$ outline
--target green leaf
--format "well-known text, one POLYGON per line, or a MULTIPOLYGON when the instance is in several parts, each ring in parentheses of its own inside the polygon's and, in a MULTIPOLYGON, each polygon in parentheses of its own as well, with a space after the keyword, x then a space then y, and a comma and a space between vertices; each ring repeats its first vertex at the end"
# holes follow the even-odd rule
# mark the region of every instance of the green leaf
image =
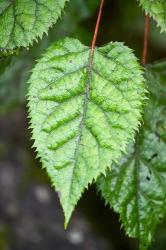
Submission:
POLYGON ((42 37, 43 33, 48 33, 48 28, 52 26, 57 20, 60 16, 65 4, 69 0, 17 0, 13 1, 9 0, 0 0, 0 50, 9 50, 21 46, 25 47, 32 44, 33 40, 37 40, 37 39, 42 37))
POLYGON ((157 25, 161 28, 161 32, 166 32, 166 1, 164 0, 139 0, 140 3, 143 8, 147 14, 154 18, 154 19, 157 23, 157 25))
POLYGON ((89 47, 82 45, 78 40, 67 38, 65 40, 55 43, 46 53, 33 70, 33 73, 30 79, 29 98, 29 109, 31 121, 31 126, 33 130, 34 147, 36 147, 43 164, 47 171, 53 185, 58 192, 65 216, 65 224, 66 226, 74 208, 85 188, 111 165, 113 159, 115 161, 121 156, 121 152, 125 150, 128 142, 134 135, 134 129, 137 129, 141 115, 142 105, 144 98, 144 79, 137 60, 130 49, 117 42, 108 44, 107 46, 95 49, 93 60, 89 57, 90 51, 89 47))
POLYGON ((165 107, 166 101, 166 62, 161 62, 148 67, 146 70, 146 76, 150 92, 149 101, 145 111, 144 124, 136 138, 136 142, 129 145, 128 153, 124 155, 119 163, 112 166, 112 171, 108 171, 106 177, 99 178, 98 183, 98 187, 106 201, 116 212, 120 213, 120 218, 126 232, 129 236, 138 238, 140 243, 140 249, 146 249, 153 239, 156 227, 165 214, 166 210, 166 128, 166 111, 165 107))

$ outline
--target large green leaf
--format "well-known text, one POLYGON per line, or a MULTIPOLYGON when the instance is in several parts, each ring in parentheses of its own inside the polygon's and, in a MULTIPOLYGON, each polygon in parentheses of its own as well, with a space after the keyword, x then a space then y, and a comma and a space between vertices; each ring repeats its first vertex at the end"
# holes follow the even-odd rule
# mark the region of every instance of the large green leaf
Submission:
POLYGON ((156 21, 158 25, 161 29, 162 32, 166 32, 166 1, 164 0, 139 0, 140 3, 144 10, 145 10, 146 14, 148 14, 152 17, 153 17, 155 21, 156 21))
POLYGON ((64 211, 67 224, 74 208, 77 202, 85 188, 111 165, 112 161, 116 161, 121 156, 121 152, 125 150, 128 142, 134 135, 134 129, 137 129, 141 115, 142 103, 144 99, 144 79, 138 63, 130 49, 117 42, 108 44, 107 46, 95 49, 93 60, 89 56, 90 52, 89 48, 81 44, 78 40, 66 38, 65 40, 55 43, 46 53, 33 70, 33 73, 30 79, 29 98, 29 108, 31 121, 31 125, 33 132, 34 146, 37 148, 38 154, 51 179, 51 181, 60 195, 60 200, 64 211))
POLYGON ((65 4, 69 0, 17 0, 13 1, 9 0, 0 0, 0 50, 3 51, 15 48, 16 47, 23 46, 25 47, 33 43, 33 39, 37 40, 39 36, 41 38, 44 32, 46 33, 48 32, 48 28, 52 26, 57 20, 60 16, 65 4))
POLYGON ((153 239, 155 230, 157 225, 164 216, 166 209, 166 107, 166 62, 161 62, 148 67, 146 70, 146 76, 148 83, 150 92, 149 101, 145 111, 144 124, 136 138, 135 143, 131 143, 129 146, 128 154, 124 155, 120 163, 112 165, 112 171, 107 172, 106 177, 101 177, 98 181, 98 187, 106 201, 116 212, 120 213, 120 218, 127 234, 132 237, 136 237, 140 240, 140 249, 146 249, 153 239))

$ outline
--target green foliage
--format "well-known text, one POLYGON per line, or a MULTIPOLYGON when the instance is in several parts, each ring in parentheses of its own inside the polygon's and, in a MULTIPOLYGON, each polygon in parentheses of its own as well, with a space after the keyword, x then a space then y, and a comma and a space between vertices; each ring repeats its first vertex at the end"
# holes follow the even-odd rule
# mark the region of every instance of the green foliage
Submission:
POLYGON ((30 63, 25 56, 21 57, 18 57, 20 58, 14 57, 9 57, 2 59, 0 59, 1 66, 3 65, 3 69, 2 67, 0 67, 0 104, 1 102, 0 109, 0 115, 3 115, 11 110, 12 110, 19 105, 25 102, 25 95, 27 87, 28 71, 29 69, 30 71, 30 63))
POLYGON ((90 53, 90 49, 79 42, 78 40, 66 38, 65 40, 56 43, 50 47, 43 57, 33 69, 33 73, 29 81, 30 85, 28 97, 29 101, 29 109, 31 121, 31 126, 33 130, 34 147, 37 148, 38 154, 42 161, 43 165, 46 169, 53 185, 59 193, 60 199, 65 215, 65 225, 67 225, 73 210, 77 202, 86 187, 102 173, 105 173, 107 167, 111 167, 112 161, 117 161, 125 149, 128 142, 134 135, 134 130, 138 128, 139 120, 141 117, 142 104, 145 97, 144 80, 137 60, 129 48, 120 43, 111 43, 104 47, 95 49, 93 58, 89 57, 90 53))
POLYGON ((145 73, 150 93, 148 104, 146 107, 144 118, 144 123, 136 137, 135 142, 129 145, 128 153, 123 156, 120 163, 112 165, 112 171, 108 171, 106 177, 101 177, 98 181, 98 187, 106 201, 116 212, 120 213, 120 218, 127 234, 132 237, 137 237, 140 242, 140 249, 146 249, 153 239, 155 230, 157 225, 164 216, 166 211, 166 132, 166 111, 165 107, 166 103, 166 92, 165 88, 166 84, 166 62, 161 62, 150 66, 147 68, 145 73))
POLYGON ((5 72, 7 67, 10 65, 11 61, 11 57, 6 57, 8 58, 0 58, 0 77, 2 73, 3 75, 4 73, 5 72))
MULTIPOLYGON (((51 180, 52 184, 58 193, 65 215, 65 225, 66 227, 73 211, 84 190, 93 182, 97 180, 98 188, 102 193, 107 203, 119 214, 126 233, 130 236, 139 239, 141 250, 146 249, 153 239, 156 226, 164 216, 166 211, 166 143, 166 113, 165 108, 166 92, 165 88, 166 76, 166 62, 160 62, 149 66, 144 70, 150 93, 148 103, 145 110, 144 123, 135 137, 135 132, 138 128, 145 96, 144 78, 137 60, 130 49, 118 42, 112 42, 103 47, 95 48, 93 56, 89 48, 83 45, 77 40, 67 38, 56 43, 50 47, 34 68, 29 82, 26 81, 35 59, 39 57, 44 48, 48 47, 51 42, 71 34, 87 44, 90 44, 92 35, 87 24, 82 22, 87 18, 89 18, 99 4, 100 0, 40 0, 0 0, 0 116, 25 101, 25 94, 28 84, 30 84, 28 95, 29 114, 35 147, 39 157, 51 180), (27 47, 44 34, 59 18, 67 2, 69 2, 67 11, 63 18, 39 44, 29 51, 22 51, 21 47, 27 47), (21 51, 20 57, 16 56, 21 51)), ((146 12, 156 20, 162 31, 166 31, 166 0, 139 0, 140 4, 146 12)), ((119 7, 122 3, 126 9, 120 7, 123 11, 118 19, 118 28, 124 26, 124 39, 127 32, 125 23, 137 32, 142 30, 142 16, 137 22, 137 26, 132 24, 136 16, 128 18, 133 8, 132 0, 123 3, 119 0, 119 7)), ((112 28, 111 35, 115 34, 117 40, 119 30, 112 28)), ((161 38, 157 37, 155 32, 155 44, 158 38, 161 46, 161 38)), ((104 29, 110 38, 110 29, 104 29)), ((101 39, 107 40, 104 31, 101 39)), ((103 26, 107 26, 107 20, 103 26)))
POLYGON ((164 0, 139 0, 141 5, 147 14, 154 18, 154 19, 157 23, 160 28, 161 28, 161 32, 166 32, 166 1, 164 0))
POLYGON ((67 0, 24 0, 17 0, 13 1, 9 0, 0 0, 0 50, 3 51, 13 49, 21 46, 25 47, 32 44, 33 40, 37 40, 37 39, 42 37, 43 33, 47 33, 49 27, 51 27, 57 20, 59 18, 67 0))

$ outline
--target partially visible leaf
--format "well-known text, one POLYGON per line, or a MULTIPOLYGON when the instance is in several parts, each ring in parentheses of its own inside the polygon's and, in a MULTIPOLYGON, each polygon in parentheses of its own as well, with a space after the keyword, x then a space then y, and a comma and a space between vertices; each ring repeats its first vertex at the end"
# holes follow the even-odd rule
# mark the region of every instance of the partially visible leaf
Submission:
POLYGON ((161 32, 166 32, 166 1, 164 0, 139 0, 140 3, 143 8, 147 14, 154 18, 154 19, 157 23, 157 25, 161 28, 161 32))
POLYGON ((111 165, 112 161, 116 161, 121 156, 121 152, 125 150, 128 142, 134 135, 134 130, 138 128, 139 120, 141 116, 142 104, 145 97, 144 80, 137 60, 129 48, 117 42, 108 44, 107 46, 95 49, 93 58, 89 57, 90 51, 89 47, 84 46, 77 40, 68 38, 64 40, 56 43, 50 47, 44 56, 35 67, 32 75, 29 81, 30 85, 29 92, 29 107, 31 122, 31 126, 33 130, 34 147, 37 148, 38 154, 51 179, 53 185, 60 194, 60 199, 65 215, 65 225, 67 225, 73 210, 77 202, 86 187, 111 165))
POLYGON ((48 28, 52 26, 57 20, 60 16, 65 4, 68 0, 25 0, 17 0, 13 1, 9 0, 0 0, 0 50, 9 50, 21 46, 25 47, 32 44, 33 40, 37 40, 37 39, 42 37, 43 33, 48 33, 48 28))
POLYGON ((150 92, 149 101, 145 111, 144 124, 136 138, 136 142, 129 145, 128 153, 123 156, 119 164, 113 164, 112 171, 108 171, 106 177, 99 178, 98 183, 98 187, 106 201, 116 212, 120 213, 120 218, 126 232, 129 236, 138 238, 140 243, 140 249, 146 249, 153 239, 155 230, 158 223, 161 221, 165 214, 166 210, 166 107, 166 62, 162 62, 149 66, 146 70, 146 76, 150 92))

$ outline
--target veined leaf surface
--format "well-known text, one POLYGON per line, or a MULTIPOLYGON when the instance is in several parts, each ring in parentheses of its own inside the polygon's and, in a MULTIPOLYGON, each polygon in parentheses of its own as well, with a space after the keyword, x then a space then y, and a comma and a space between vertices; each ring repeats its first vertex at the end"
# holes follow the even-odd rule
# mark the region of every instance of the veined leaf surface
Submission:
POLYGON ((11 49, 22 46, 25 47, 32 44, 33 40, 36 39, 41 38, 44 32, 47 33, 49 27, 51 27, 57 20, 59 18, 67 0, 13 0, 15 1, 7 0, 0 0, 0 50, 3 51, 11 49))
POLYGON ((67 224, 74 208, 85 188, 111 165, 112 161, 116 161, 121 156, 121 152, 125 150, 128 142, 134 135, 134 130, 138 128, 139 120, 141 116, 142 104, 144 97, 144 79, 137 60, 129 48, 118 42, 108 44, 107 46, 95 49, 93 59, 90 55, 90 48, 83 45, 77 40, 66 38, 65 40, 55 43, 46 53, 33 69, 33 73, 30 79, 29 98, 29 107, 34 143, 43 164, 47 171, 53 185, 60 194, 60 200, 64 211, 67 224))
POLYGON ((150 15, 156 21, 158 26, 161 28, 161 32, 166 32, 166 1, 164 0, 139 0, 140 3, 144 10, 145 10, 146 14, 150 15))
POLYGON ((166 62, 161 62, 148 67, 146 70, 146 76, 150 92, 149 101, 145 111, 144 124, 136 138, 136 142, 129 145, 128 154, 125 154, 122 158, 120 164, 114 164, 112 167, 112 171, 107 171, 106 177, 99 178, 98 183, 98 187, 106 201, 116 212, 120 213, 120 218, 126 232, 129 236, 138 238, 140 243, 140 249, 147 249, 153 238, 157 224, 161 221, 165 214, 166 210, 166 107, 166 93, 165 89, 166 85, 166 62))

